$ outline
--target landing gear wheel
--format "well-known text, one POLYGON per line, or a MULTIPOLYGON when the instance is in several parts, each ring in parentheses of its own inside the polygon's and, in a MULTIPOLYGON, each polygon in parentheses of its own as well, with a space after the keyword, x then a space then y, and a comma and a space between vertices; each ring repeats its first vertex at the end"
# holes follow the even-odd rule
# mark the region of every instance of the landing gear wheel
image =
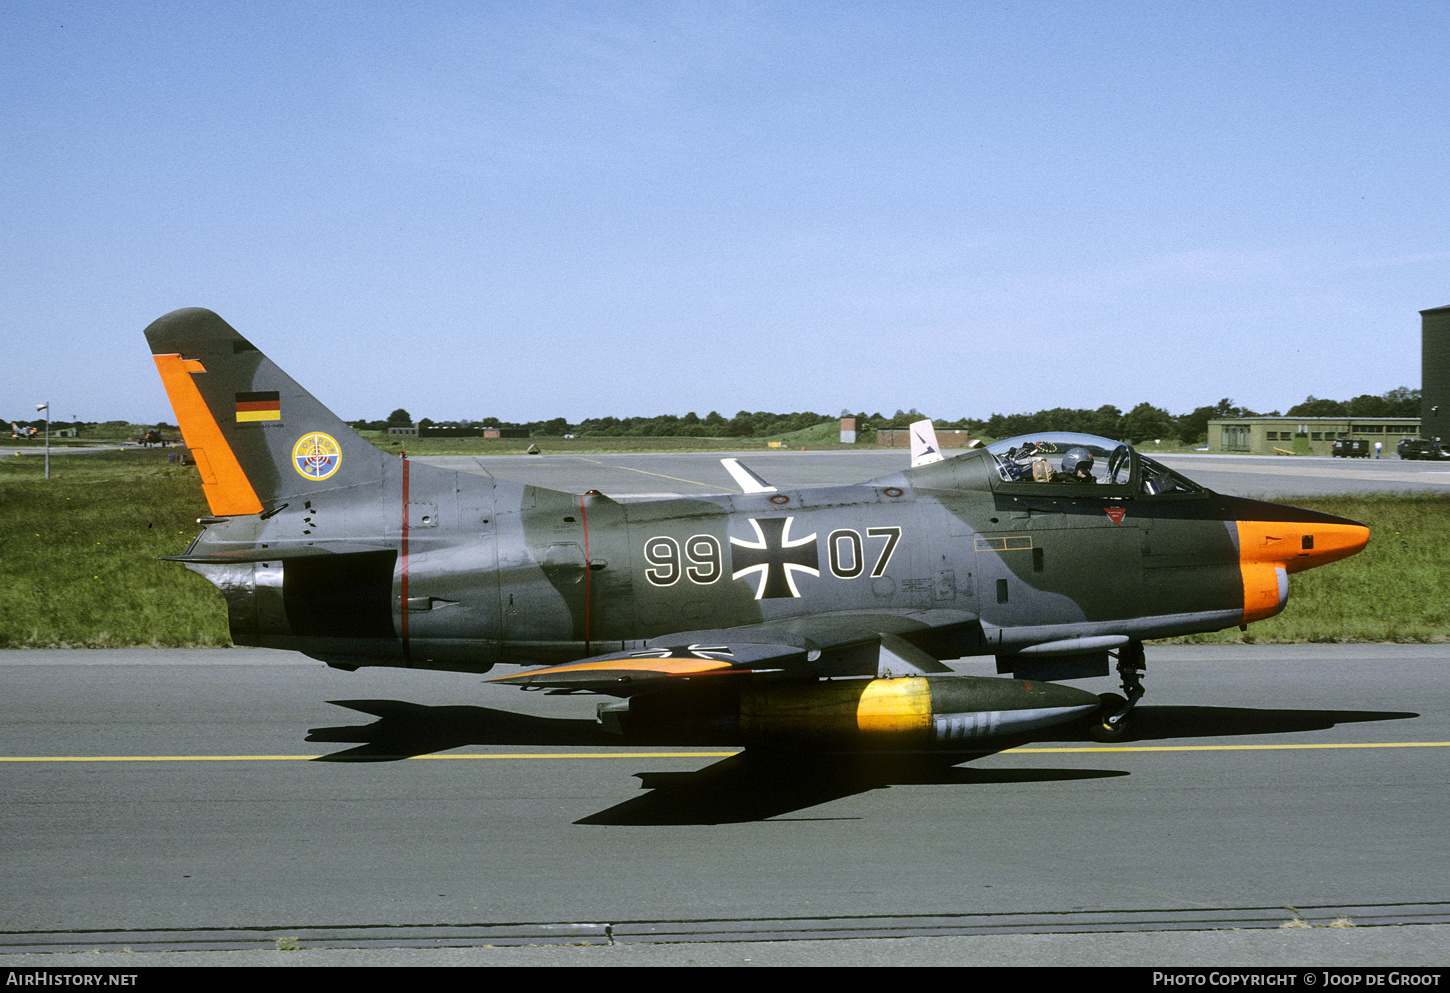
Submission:
POLYGON ((1100 694, 1100 708, 1089 724, 1089 736, 1095 741, 1102 743, 1113 743, 1127 740, 1130 734, 1130 723, 1126 712, 1130 709, 1126 697, 1113 693, 1100 694))

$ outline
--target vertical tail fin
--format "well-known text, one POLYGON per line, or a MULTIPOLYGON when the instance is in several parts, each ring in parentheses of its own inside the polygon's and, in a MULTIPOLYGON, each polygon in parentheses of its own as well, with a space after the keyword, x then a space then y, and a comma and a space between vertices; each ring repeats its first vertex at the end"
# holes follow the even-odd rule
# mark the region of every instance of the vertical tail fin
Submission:
POLYGON ((260 513, 288 497, 382 480, 387 456, 358 435, 211 310, 197 308, 174 311, 153 322, 145 332, 184 439, 195 455, 209 507, 215 516, 239 516, 260 513))

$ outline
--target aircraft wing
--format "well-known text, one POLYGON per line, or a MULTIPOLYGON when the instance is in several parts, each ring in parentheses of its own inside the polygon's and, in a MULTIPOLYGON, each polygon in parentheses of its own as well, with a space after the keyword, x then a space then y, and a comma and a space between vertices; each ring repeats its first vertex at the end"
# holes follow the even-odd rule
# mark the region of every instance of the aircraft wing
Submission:
POLYGON ((672 680, 781 671, 805 662, 806 651, 793 646, 779 645, 731 645, 717 642, 691 644, 614 653, 565 664, 487 680, 527 688, 549 688, 587 690, 619 696, 627 696, 660 686, 672 680))
POLYGON ((625 697, 678 680, 742 676, 760 678, 810 680, 829 677, 903 676, 953 672, 939 658, 902 636, 927 634, 942 644, 952 628, 974 626, 976 618, 959 611, 921 611, 905 614, 818 615, 733 628, 683 632, 651 640, 645 648, 608 654, 488 680, 521 687, 585 690, 625 697))
POLYGON ((249 546, 236 548, 161 557, 163 561, 203 564, 229 564, 289 560, 392 550, 388 545, 359 542, 334 542, 301 544, 281 543, 268 547, 249 546))

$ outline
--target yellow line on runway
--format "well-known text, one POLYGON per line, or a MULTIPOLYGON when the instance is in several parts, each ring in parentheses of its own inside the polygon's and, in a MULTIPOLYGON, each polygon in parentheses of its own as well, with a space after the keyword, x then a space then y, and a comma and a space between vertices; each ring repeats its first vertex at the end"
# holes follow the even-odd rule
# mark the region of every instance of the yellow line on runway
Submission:
POLYGON ((1450 747, 1450 742, 1393 742, 1387 743, 1275 744, 1243 745, 1151 746, 1106 746, 1055 748, 1014 748, 1000 754, 1035 753, 1139 752, 1241 751, 1312 750, 1336 749, 1405 748, 1450 747))
MULTIPOLYGON (((1222 745, 1036 747, 1013 748, 995 754, 1063 754, 1113 752, 1193 752, 1421 748, 1450 747, 1450 741, 1440 742, 1222 745)), ((408 759, 429 760, 586 759, 724 758, 739 754, 740 750, 701 752, 493 753, 447 753, 403 756, 408 759)), ((324 755, 114 756, 54 756, 0 757, 1 763, 91 762, 195 762, 218 761, 306 761, 338 756, 344 752, 324 755)), ((358 754, 351 757, 360 761, 389 758, 385 754, 358 754)))
MULTIPOLYGON (((196 762, 219 761, 303 761, 334 757, 344 753, 306 755, 126 756, 56 756, 0 757, 0 763, 93 762, 196 762)), ((527 753, 451 753, 402 756, 408 759, 440 760, 447 759, 612 759, 635 758, 713 758, 734 756, 738 751, 723 752, 527 753)), ((358 754, 351 757, 360 760, 390 758, 389 754, 358 754)))
POLYGON ((636 472, 658 478, 685 483, 702 487, 709 488, 711 484, 655 473, 626 466, 612 464, 579 456, 580 460, 599 465, 608 465, 613 468, 636 472))
POLYGON ((0 762, 18 763, 67 762, 175 762, 190 761, 194 762, 209 761, 290 761, 314 759, 322 756, 316 755, 255 755, 209 756, 44 756, 22 757, 0 757, 0 762))

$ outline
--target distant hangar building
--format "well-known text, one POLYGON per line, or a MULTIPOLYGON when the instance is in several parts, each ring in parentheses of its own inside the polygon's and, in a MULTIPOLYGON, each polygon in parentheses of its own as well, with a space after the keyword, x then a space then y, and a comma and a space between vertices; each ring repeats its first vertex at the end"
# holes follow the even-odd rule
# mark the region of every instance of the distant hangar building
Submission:
POLYGON ((1394 455, 1400 439, 1419 437, 1420 420, 1416 418, 1286 417, 1250 417, 1209 421, 1208 446, 1210 451, 1269 454, 1331 455, 1334 440, 1365 439, 1372 453, 1375 442, 1381 443, 1384 456, 1394 455))
POLYGON ((1298 454, 1330 454, 1334 440, 1364 439, 1372 446, 1379 441, 1386 455, 1393 453, 1400 438, 1422 437, 1444 441, 1450 429, 1450 305, 1421 311, 1422 327, 1421 418, 1358 418, 1256 417, 1209 421, 1208 443, 1210 451, 1298 454))

